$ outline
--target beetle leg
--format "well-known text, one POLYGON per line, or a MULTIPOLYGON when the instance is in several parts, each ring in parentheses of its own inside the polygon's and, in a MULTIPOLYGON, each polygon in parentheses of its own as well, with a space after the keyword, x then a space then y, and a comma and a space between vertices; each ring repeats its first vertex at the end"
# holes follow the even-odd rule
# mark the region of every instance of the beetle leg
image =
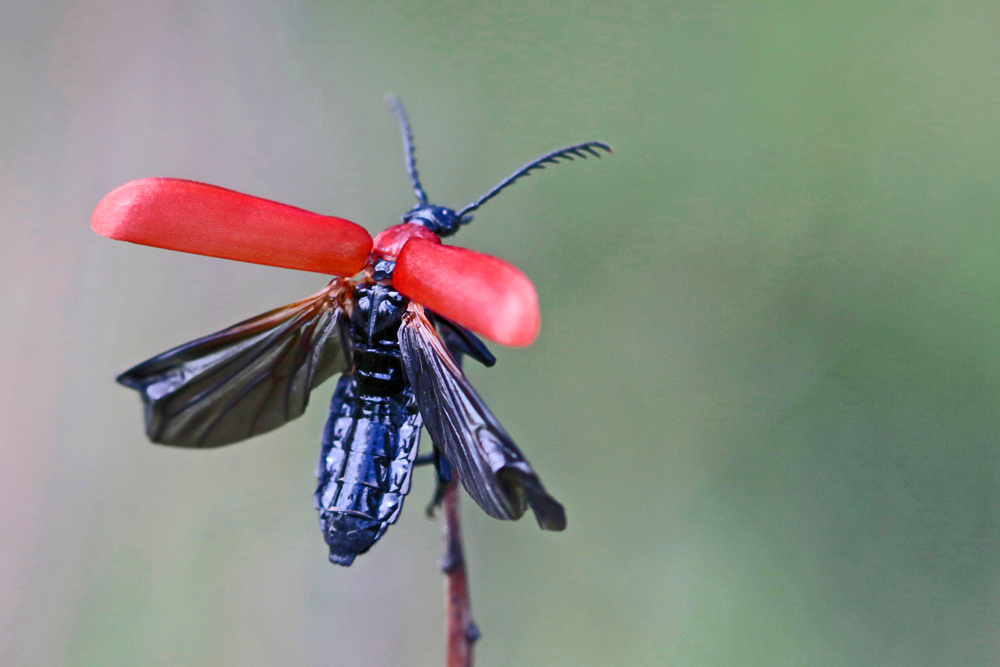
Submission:
POLYGON ((461 366, 460 359, 463 354, 471 357, 487 367, 491 367, 496 364, 496 359, 482 341, 469 330, 435 313, 435 318, 439 326, 443 340, 457 363, 461 366))
POLYGON ((444 498, 445 492, 447 488, 447 484, 443 484, 439 482, 436 488, 431 500, 425 508, 425 514, 430 518, 434 518, 436 511, 440 506, 444 498))
POLYGON ((450 464, 444 456, 435 448, 432 455, 438 482, 431 500, 425 510, 427 516, 433 518, 436 510, 441 504, 444 498, 446 488, 453 478, 450 464))

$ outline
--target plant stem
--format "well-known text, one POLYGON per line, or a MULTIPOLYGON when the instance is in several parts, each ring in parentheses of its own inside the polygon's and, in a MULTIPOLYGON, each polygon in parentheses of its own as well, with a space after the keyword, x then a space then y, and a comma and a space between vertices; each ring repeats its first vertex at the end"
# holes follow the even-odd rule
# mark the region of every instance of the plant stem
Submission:
POLYGON ((481 635, 472 617, 460 527, 459 508, 459 484, 453 480, 445 489, 443 500, 445 519, 445 553, 442 563, 442 569, 446 577, 446 667, 473 667, 473 645, 481 635))

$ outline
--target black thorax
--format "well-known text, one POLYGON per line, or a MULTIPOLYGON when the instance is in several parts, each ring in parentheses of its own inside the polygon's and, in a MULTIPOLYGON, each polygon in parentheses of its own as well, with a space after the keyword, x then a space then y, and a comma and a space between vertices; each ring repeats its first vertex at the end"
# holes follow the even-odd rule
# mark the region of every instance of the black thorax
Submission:
POLYGON ((354 304, 350 328, 351 345, 359 394, 371 396, 393 396, 407 387, 401 363, 398 332, 408 300, 392 288, 377 282, 357 285, 354 290, 354 304))

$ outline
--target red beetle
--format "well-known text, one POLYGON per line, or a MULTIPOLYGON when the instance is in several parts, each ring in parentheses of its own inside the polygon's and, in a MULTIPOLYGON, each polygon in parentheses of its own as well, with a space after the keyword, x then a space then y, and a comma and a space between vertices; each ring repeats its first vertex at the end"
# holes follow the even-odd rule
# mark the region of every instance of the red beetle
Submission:
POLYGON ((524 273, 500 259, 440 242, 472 219, 471 213, 510 184, 544 165, 611 150, 601 142, 581 143, 546 154, 519 169, 479 199, 458 211, 429 204, 416 172, 408 121, 400 102, 391 100, 403 131, 406 164, 419 203, 403 216, 403 223, 384 230, 373 239, 357 224, 209 185, 171 178, 144 178, 116 188, 97 205, 92 218, 92 229, 109 238, 174 250, 339 276, 316 294, 158 355, 121 374, 116 380, 142 394, 146 433, 153 442, 186 447, 214 447, 237 442, 280 426, 304 413, 311 389, 340 372, 322 439, 315 503, 332 562, 346 566, 372 546, 398 516, 415 464, 434 462, 442 486, 455 475, 490 517, 517 520, 529 506, 543 529, 562 530, 566 524, 564 508, 547 493, 533 469, 460 370, 463 354, 492 367, 496 360, 473 332, 503 345, 528 346, 537 337, 540 321, 536 291, 524 273), (433 455, 417 458, 421 427, 431 432, 433 455))

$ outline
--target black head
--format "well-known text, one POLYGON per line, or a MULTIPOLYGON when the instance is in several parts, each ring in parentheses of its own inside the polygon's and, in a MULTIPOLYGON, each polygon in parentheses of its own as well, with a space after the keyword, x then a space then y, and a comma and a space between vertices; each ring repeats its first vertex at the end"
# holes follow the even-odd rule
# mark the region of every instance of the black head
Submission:
POLYGON ((483 196, 457 212, 448 208, 429 204, 427 196, 420 183, 416 169, 411 132, 406 114, 401 102, 397 97, 390 96, 387 100, 399 119, 403 136, 407 169, 417 198, 419 203, 402 217, 404 223, 410 222, 419 224, 442 237, 449 236, 457 232, 461 225, 470 223, 472 219, 471 213, 512 183, 536 169, 544 169, 546 164, 556 164, 562 159, 571 161, 576 157, 584 159, 589 155, 600 157, 597 148, 611 153, 610 147, 600 142, 587 142, 562 148, 537 158, 509 176, 483 196))
POLYGON ((425 227, 439 236, 444 237, 454 234, 462 224, 466 224, 472 220, 472 215, 459 216, 454 210, 444 207, 422 203, 417 205, 402 217, 403 222, 417 223, 425 227))

